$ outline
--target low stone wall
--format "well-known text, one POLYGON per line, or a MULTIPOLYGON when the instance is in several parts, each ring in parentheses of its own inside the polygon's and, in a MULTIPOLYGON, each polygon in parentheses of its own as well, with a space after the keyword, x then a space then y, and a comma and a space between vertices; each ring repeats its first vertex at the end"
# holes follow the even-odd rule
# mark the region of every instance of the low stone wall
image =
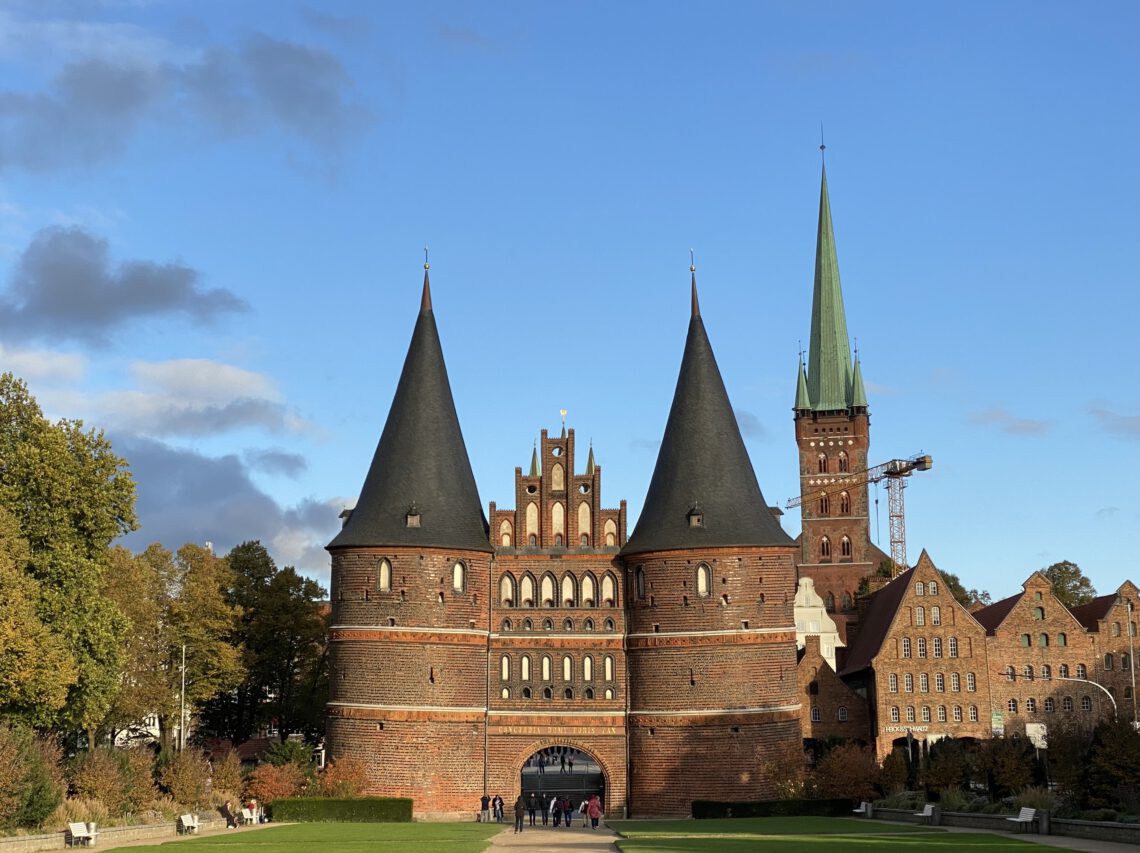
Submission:
MULTIPOLYGON (((910 810, 893 809, 877 807, 873 807, 873 818, 878 819, 922 825, 926 823, 924 819, 917 816, 910 810)), ((935 818, 938 818, 938 809, 936 806, 935 813, 935 818)))
POLYGON ((1051 823, 1052 834, 1098 840, 1135 844, 1140 845, 1140 824, 1075 820, 1052 818, 1051 823))
MULTIPOLYGON (((169 839, 177 836, 177 822, 157 824, 98 828, 97 833, 96 849, 112 847, 130 841, 156 839, 169 839)), ((38 851, 61 850, 66 847, 66 832, 0 838, 0 853, 34 853, 38 851)), ((225 829, 225 821, 219 818, 200 817, 200 832, 225 829)))
POLYGON ((980 829, 995 832, 1040 832, 1042 812, 1038 812, 1035 820, 1030 826, 1024 827, 1008 820, 1012 815, 997 814, 942 812, 939 824, 945 825, 980 829))

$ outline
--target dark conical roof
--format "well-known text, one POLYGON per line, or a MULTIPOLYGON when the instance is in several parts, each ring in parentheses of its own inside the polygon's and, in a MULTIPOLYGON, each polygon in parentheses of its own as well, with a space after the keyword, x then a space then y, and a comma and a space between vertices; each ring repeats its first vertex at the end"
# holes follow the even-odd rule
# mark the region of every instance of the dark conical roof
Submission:
POLYGON ((327 548, 405 546, 491 551, 487 526, 457 416, 432 308, 428 276, 426 270, 421 308, 389 415, 357 503, 346 525, 327 548), (407 517, 412 506, 419 515, 419 527, 408 525, 407 517))
POLYGON ((694 281, 691 319, 675 393, 658 458, 641 515, 622 553, 626 555, 651 551, 724 546, 793 545, 769 510, 759 486, 699 312, 694 281), (691 526, 689 516, 694 507, 703 517, 703 526, 691 526))

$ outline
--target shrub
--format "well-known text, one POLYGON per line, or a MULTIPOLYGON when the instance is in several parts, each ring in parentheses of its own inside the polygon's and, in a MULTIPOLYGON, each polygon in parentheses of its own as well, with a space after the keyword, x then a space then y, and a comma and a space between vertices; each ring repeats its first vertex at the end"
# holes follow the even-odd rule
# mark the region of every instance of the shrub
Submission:
POLYGON ((230 749, 221 760, 214 763, 212 769, 212 792, 216 801, 222 794, 231 795, 235 798, 240 795, 243 786, 242 767, 236 751, 230 749))
POLYGON ((23 827, 34 828, 40 826, 60 804, 65 791, 65 783, 59 766, 61 757, 56 741, 37 738, 29 729, 0 723, 0 767, 4 768, 0 776, 0 827, 7 828, 23 827))
POLYGON ((851 798, 844 797, 832 799, 805 799, 746 802, 730 802, 695 800, 692 804, 692 816, 697 819, 790 816, 818 816, 849 817, 851 813, 851 798))
POLYGON ((960 788, 954 787, 942 788, 938 793, 938 799, 941 806, 944 811, 960 812, 967 810, 970 801, 960 788))
POLYGON ((119 753, 121 762, 125 772, 124 797, 126 810, 131 813, 138 813, 158 796, 154 778, 154 754, 146 747, 124 749, 119 753))
POLYGON ((278 766, 271 764, 263 764, 254 769, 246 781, 246 791, 249 796, 267 804, 280 800, 299 796, 304 791, 306 776, 296 764, 288 763, 278 766))
POLYGON ((922 792, 898 791, 874 802, 875 807, 880 808, 913 810, 925 802, 925 798, 922 792))
POLYGON ((789 742, 779 747, 772 755, 769 761, 761 765, 758 771, 759 778, 772 792, 775 797, 782 799, 791 799, 804 796, 808 771, 807 756, 799 742, 789 742))
POLYGON ((166 757, 159 771, 159 778, 162 788, 173 797, 176 802, 188 806, 200 806, 206 803, 206 785, 209 773, 207 763, 203 755, 195 751, 187 749, 166 757))
POLYGON ((868 747, 852 743, 846 743, 833 748, 820 760, 812 774, 813 792, 824 798, 847 797, 862 801, 871 799, 875 792, 875 782, 880 772, 873 751, 868 747))
POLYGON ((287 741, 274 743, 266 753, 265 760, 275 766, 282 766, 286 764, 295 764, 302 768, 309 768, 312 763, 312 749, 302 742, 291 740, 287 741))
POLYGON ((1014 806, 1018 808, 1029 808, 1053 811, 1056 807, 1058 800, 1057 795, 1045 787, 1027 787, 1014 796, 1014 806))
POLYGON ((77 796, 64 799, 44 822, 44 828, 54 831, 63 831, 69 823, 78 822, 94 822, 101 825, 109 822, 111 814, 102 801, 91 797, 77 796))
POLYGON ((355 822, 407 822, 412 820, 413 800, 405 798, 387 798, 371 797, 347 799, 315 798, 279 799, 271 807, 271 815, 274 821, 299 821, 303 822, 330 821, 355 822))
POLYGON ((1119 816, 1118 812, 1112 809, 1093 809, 1084 811, 1080 813, 1080 819, 1090 821, 1113 822, 1117 821, 1119 816))
POLYGON ((69 768, 71 790, 78 799, 100 801, 110 815, 122 815, 126 809, 126 790, 128 783, 125 763, 112 748, 97 748, 81 753, 76 757, 69 768))
POLYGON ((367 784, 367 775, 365 765, 356 759, 347 756, 329 763, 319 775, 317 781, 317 788, 319 796, 335 799, 343 799, 360 797, 367 784))

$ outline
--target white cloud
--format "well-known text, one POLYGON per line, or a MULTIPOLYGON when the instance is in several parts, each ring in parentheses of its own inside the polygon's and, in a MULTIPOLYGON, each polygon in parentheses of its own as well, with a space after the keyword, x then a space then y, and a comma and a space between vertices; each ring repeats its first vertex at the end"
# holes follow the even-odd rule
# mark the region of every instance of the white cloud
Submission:
POLYGON ((12 349, 0 344, 0 371, 9 372, 24 380, 51 380, 74 381, 81 379, 85 374, 87 366, 87 359, 80 354, 59 352, 40 349, 12 349))
POLYGON ((267 376, 227 364, 206 359, 179 359, 160 362, 135 361, 130 367, 130 371, 140 386, 152 392, 175 397, 183 397, 199 403, 224 403, 243 398, 257 398, 279 402, 281 395, 267 376))

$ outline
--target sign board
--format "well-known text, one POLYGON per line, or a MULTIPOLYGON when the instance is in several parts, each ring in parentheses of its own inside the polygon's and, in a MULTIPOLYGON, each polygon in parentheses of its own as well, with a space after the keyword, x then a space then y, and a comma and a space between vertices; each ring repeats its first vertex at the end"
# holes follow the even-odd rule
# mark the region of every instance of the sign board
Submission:
POLYGON ((1026 736, 1033 744, 1036 748, 1041 749, 1047 748, 1047 728, 1046 724, 1040 723, 1027 723, 1025 727, 1026 729, 1026 736))
POLYGON ((1003 737, 1005 732, 1004 726, 1003 715, 1001 712, 996 711, 991 714, 991 733, 993 737, 1003 737))

